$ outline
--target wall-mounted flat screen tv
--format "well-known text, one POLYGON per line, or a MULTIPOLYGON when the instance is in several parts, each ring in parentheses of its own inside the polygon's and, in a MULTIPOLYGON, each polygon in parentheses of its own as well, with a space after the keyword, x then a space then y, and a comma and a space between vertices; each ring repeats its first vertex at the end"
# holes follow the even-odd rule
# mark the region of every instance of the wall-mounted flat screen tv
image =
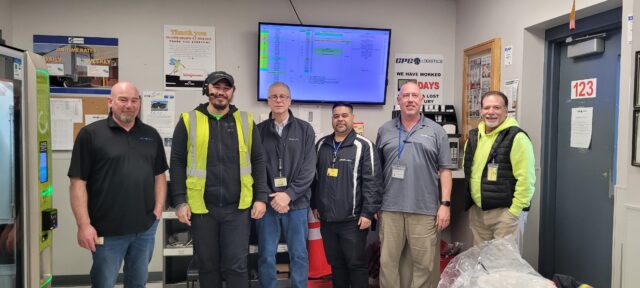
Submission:
POLYGON ((296 102, 325 103, 346 102, 357 104, 367 104, 384 105, 387 81, 391 30, 386 29, 284 24, 260 22, 259 28, 258 101, 266 101, 268 97, 268 87, 275 82, 285 82, 292 90, 292 99, 296 102))

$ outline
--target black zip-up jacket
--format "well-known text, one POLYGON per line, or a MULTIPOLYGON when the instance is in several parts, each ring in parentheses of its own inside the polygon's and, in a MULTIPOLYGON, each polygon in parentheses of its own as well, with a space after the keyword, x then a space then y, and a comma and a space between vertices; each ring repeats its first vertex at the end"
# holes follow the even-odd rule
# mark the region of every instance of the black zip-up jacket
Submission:
POLYGON ((364 137, 358 135, 352 130, 348 136, 343 140, 337 152, 334 164, 334 134, 321 138, 316 145, 317 156, 316 173, 316 178, 313 185, 312 200, 312 208, 317 209, 322 220, 330 222, 337 222, 355 220, 362 216, 372 220, 374 214, 380 209, 382 197, 381 167, 378 158, 378 154, 374 144, 364 137), (328 176, 328 168, 338 168, 338 173, 337 177, 328 176))
POLYGON ((289 206, 291 210, 304 209, 309 208, 309 203, 311 195, 311 190, 310 186, 314 178, 315 172, 316 157, 314 148, 315 134, 311 125, 303 120, 294 117, 289 109, 289 119, 282 132, 282 136, 278 135, 275 126, 274 119, 269 114, 269 119, 262 122, 257 125, 263 145, 265 151, 266 159, 267 183, 271 193, 284 191, 291 199, 289 206), (288 186, 275 188, 274 179, 277 177, 286 177, 288 186), (282 158, 282 165, 279 165, 282 158), (282 170, 280 174, 279 166, 282 170))
MULTIPOLYGON (((207 172, 205 185, 204 200, 207 207, 220 207, 239 203, 240 195, 240 174, 237 129, 233 113, 238 110, 234 105, 230 105, 229 112, 217 121, 207 110, 208 102, 200 105, 195 109, 209 116, 209 140, 207 156, 207 172)), ((188 134, 183 120, 181 116, 173 134, 170 168, 171 184, 171 196, 175 206, 186 202, 186 169, 188 153, 188 134)), ((251 123, 254 125, 252 136, 251 163, 253 181, 253 201, 266 202, 268 189, 266 185, 265 160, 261 139, 255 123, 251 123)))

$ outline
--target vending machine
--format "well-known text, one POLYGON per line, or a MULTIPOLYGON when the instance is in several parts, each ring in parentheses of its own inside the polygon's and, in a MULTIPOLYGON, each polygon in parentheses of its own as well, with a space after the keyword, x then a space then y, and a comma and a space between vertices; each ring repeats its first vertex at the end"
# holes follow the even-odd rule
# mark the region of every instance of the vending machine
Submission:
POLYGON ((53 230, 57 225, 57 210, 53 208, 52 198, 51 165, 51 127, 49 103, 49 75, 45 61, 41 56, 0 44, 0 229, 0 287, 50 287, 52 278, 52 245, 53 230))

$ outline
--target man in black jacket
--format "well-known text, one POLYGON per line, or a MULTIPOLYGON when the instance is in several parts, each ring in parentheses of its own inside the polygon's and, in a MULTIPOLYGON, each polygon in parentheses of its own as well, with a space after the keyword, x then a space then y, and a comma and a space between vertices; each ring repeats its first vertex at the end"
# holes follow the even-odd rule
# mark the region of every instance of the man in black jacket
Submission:
POLYGON ((374 144, 363 136, 357 135, 353 129, 353 106, 345 103, 338 103, 333 106, 332 125, 335 133, 322 138, 316 145, 317 154, 316 179, 313 186, 312 201, 313 212, 321 221, 321 231, 326 257, 332 269, 332 280, 334 287, 368 287, 368 264, 365 249, 367 234, 372 221, 381 204, 381 168, 374 144))
POLYGON ((260 286, 264 288, 277 288, 276 269, 276 254, 282 228, 286 240, 290 262, 291 278, 291 287, 296 288, 307 287, 308 275, 308 258, 306 245, 308 229, 308 211, 311 194, 310 186, 314 178, 316 158, 314 147, 315 134, 311 125, 303 120, 294 117, 289 108, 291 104, 291 94, 288 85, 277 81, 270 86, 268 94, 268 104, 271 110, 269 119, 259 124, 258 128, 266 154, 267 180, 270 192, 269 197, 270 201, 264 217, 256 221, 259 245, 259 259, 258 264, 260 286))

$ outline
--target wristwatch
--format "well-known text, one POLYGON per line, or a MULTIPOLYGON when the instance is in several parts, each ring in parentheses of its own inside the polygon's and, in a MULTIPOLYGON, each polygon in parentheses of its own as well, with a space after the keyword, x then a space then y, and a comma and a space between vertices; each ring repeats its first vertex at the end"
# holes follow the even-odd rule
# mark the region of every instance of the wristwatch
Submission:
POLYGON ((440 204, 444 206, 449 207, 451 206, 451 201, 447 201, 443 200, 444 201, 440 201, 440 204))

